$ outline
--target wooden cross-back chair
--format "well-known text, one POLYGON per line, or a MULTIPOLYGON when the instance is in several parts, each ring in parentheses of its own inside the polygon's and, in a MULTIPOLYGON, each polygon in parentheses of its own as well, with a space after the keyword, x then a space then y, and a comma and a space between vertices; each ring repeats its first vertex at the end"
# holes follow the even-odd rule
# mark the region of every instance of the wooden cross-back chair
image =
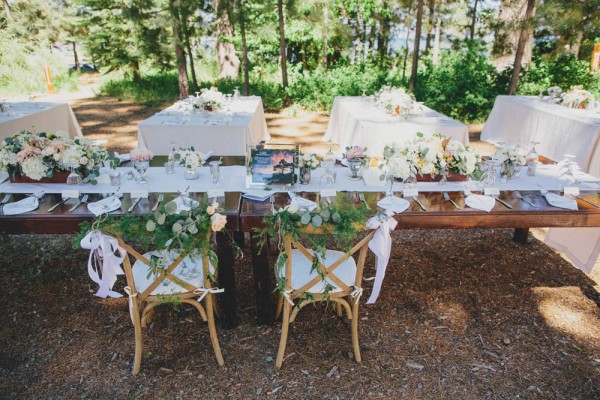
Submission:
MULTIPOLYGON (((357 362, 361 362, 358 334, 358 323, 359 299, 362 292, 362 281, 364 265, 368 249, 368 245, 376 231, 370 231, 355 245, 346 253, 334 250, 326 250, 325 259, 319 258, 318 269, 333 288, 328 294, 324 293, 325 285, 320 275, 315 271, 311 271, 313 262, 313 251, 305 247, 290 235, 286 235, 284 239, 284 250, 287 256, 284 271, 276 271, 277 279, 286 278, 286 294, 280 294, 277 306, 277 318, 283 312, 282 330, 278 354, 275 367, 281 368, 285 352, 289 328, 289 324, 293 322, 301 309, 308 304, 323 301, 334 302, 338 316, 342 316, 345 309, 348 318, 351 322, 351 331, 354 357, 357 362), (354 260, 353 255, 358 252, 358 263, 354 260), (334 262, 328 266, 323 263, 334 262)), ((304 231, 305 234, 322 234, 323 230, 304 231)))
POLYGON ((215 326, 214 313, 214 302, 213 295, 219 291, 211 287, 210 274, 214 274, 214 270, 205 251, 198 258, 190 256, 189 251, 179 252, 172 250, 168 252, 169 264, 164 268, 157 268, 155 273, 151 273, 151 264, 150 257, 161 253, 157 251, 141 254, 123 241, 121 236, 112 232, 104 232, 117 238, 118 243, 126 252, 123 262, 127 283, 125 290, 129 297, 129 303, 130 313, 135 333, 135 351, 133 373, 138 374, 140 369, 143 345, 142 340, 142 328, 146 327, 152 318, 154 307, 161 304, 176 303, 186 303, 196 307, 203 321, 207 322, 211 341, 217 361, 220 366, 224 365, 215 326), (200 302, 203 298, 206 303, 206 310, 200 302), (135 260, 132 266, 129 255, 135 260))

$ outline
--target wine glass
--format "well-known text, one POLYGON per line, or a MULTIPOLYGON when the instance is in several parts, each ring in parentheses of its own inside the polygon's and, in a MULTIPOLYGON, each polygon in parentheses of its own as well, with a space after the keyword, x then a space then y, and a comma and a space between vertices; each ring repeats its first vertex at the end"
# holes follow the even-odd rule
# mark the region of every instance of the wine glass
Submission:
POLYGON ((67 179, 66 184, 69 185, 80 185, 84 182, 82 178, 75 170, 77 163, 72 161, 68 161, 67 165, 70 169, 70 173, 67 179))
POLYGON ((527 171, 527 175, 532 176, 534 176, 536 171, 537 164, 539 163, 539 156, 535 146, 541 143, 539 142, 533 141, 531 142, 532 146, 531 150, 527 153, 526 158, 527 171))

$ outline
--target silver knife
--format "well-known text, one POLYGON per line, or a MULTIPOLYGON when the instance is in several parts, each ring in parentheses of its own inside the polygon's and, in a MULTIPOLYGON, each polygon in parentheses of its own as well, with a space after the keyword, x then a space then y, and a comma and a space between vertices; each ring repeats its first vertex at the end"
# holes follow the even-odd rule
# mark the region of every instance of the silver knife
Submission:
POLYGON ((67 211, 71 212, 74 211, 76 209, 82 204, 87 203, 89 195, 86 194, 72 207, 67 211))
POLYGON ((371 208, 366 200, 364 195, 363 193, 359 193, 359 200, 363 202, 367 209, 367 210, 371 210, 371 208))
POLYGON ((131 205, 127 211, 130 214, 137 205, 140 202, 141 198, 142 197, 139 197, 134 200, 132 205, 131 205))
POLYGON ((458 204, 453 200, 452 200, 447 192, 443 192, 443 196, 445 200, 449 201, 456 209, 462 210, 462 208, 458 206, 458 204))
POLYGON ((502 204, 506 207, 510 209, 514 208, 511 205, 504 201, 500 199, 496 196, 493 196, 495 200, 502 204))
POLYGON ((158 197, 158 199, 156 203, 151 210, 153 212, 155 212, 164 199, 164 194, 162 193, 160 193, 158 197))
POLYGON ((68 198, 65 198, 60 201, 48 209, 48 212, 52 212, 54 210, 59 206, 69 200, 70 198, 66 197, 68 198))
POLYGON ((600 208, 600 205, 590 201, 580 196, 573 196, 576 198, 589 204, 598 208, 600 208))
POLYGON ((412 200, 414 200, 419 206, 423 211, 427 211, 427 210, 424 206, 418 199, 416 196, 411 196, 412 200))

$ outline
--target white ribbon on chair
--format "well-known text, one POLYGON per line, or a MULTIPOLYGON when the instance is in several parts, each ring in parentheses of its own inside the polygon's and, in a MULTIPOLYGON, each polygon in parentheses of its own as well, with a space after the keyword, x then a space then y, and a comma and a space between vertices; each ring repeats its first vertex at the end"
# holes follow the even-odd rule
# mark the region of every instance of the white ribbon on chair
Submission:
POLYGON ((390 258, 392 243, 391 233, 395 228, 398 222, 389 214, 380 214, 369 219, 366 225, 368 229, 377 229, 372 239, 369 243, 369 247, 376 257, 376 273, 374 285, 370 296, 366 304, 371 304, 375 303, 379 295, 386 270, 390 258))
POLYGON ((223 288, 196 288, 193 293, 196 294, 200 294, 202 295, 198 298, 198 302, 201 302, 208 293, 216 294, 221 293, 222 293, 226 290, 223 288))
POLYGON ((103 298, 110 297, 114 298, 123 297, 120 293, 113 291, 112 288, 116 281, 118 275, 123 275, 124 273, 121 267, 123 261, 126 253, 124 249, 119 246, 116 238, 106 235, 99 231, 95 230, 90 232, 82 239, 80 244, 82 248, 90 250, 90 255, 88 261, 88 273, 91 279, 100 286, 95 296, 103 298))
POLYGON ((292 289, 288 290, 287 290, 284 292, 282 294, 285 300, 293 307, 296 305, 294 303, 290 296, 293 291, 292 289))
POLYGON ((362 287, 352 286, 354 289, 350 295, 353 300, 355 304, 358 303, 364 291, 362 287))

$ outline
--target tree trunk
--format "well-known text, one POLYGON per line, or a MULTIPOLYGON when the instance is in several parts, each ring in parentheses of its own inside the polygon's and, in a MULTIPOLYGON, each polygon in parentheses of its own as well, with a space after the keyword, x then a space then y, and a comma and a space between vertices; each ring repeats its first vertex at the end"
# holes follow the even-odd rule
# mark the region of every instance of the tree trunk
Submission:
POLYGON ((418 0, 416 22, 414 43, 414 47, 412 61, 411 77, 409 83, 409 90, 413 91, 416 87, 417 83, 417 78, 418 66, 419 54, 420 40, 422 24, 423 5, 423 0, 418 0))
POLYGON ((176 0, 169 0, 169 5, 173 21, 173 36, 175 43, 176 58, 178 73, 179 99, 187 98, 189 94, 189 81, 187 73, 187 66, 184 47, 183 45, 182 34, 180 24, 180 18, 178 6, 178 1, 176 5, 176 0))
POLYGON ((323 13, 324 11, 323 24, 323 38, 322 36, 323 44, 322 53, 321 64, 325 69, 327 68, 328 46, 328 39, 329 17, 329 13, 328 0, 324 0, 324 6, 323 13))
POLYGON ((514 95, 516 92, 520 71, 521 71, 523 55, 527 38, 527 32, 529 28, 530 22, 533 16, 535 9, 535 0, 527 0, 527 7, 525 15, 525 19, 521 28, 515 58, 513 70, 508 92, 509 95, 514 95))
POLYGON ((286 55, 286 46, 284 26, 283 0, 278 0, 278 7, 279 29, 279 47, 281 67, 282 79, 282 84, 285 89, 288 85, 288 81, 287 70, 286 62, 287 64, 286 55))
POLYGON ((575 58, 579 59, 579 54, 583 38, 583 31, 579 30, 576 35, 572 45, 570 51, 575 57, 575 58))
POLYGON ((441 27, 441 23, 442 21, 440 16, 438 16, 438 17, 435 29, 435 34, 432 61, 433 65, 437 65, 439 63, 440 55, 440 45, 441 27))
POLYGON ((186 18, 182 16, 182 27, 184 32, 185 40, 185 45, 190 65, 190 69, 192 77, 192 81, 196 92, 199 91, 199 87, 195 71, 194 59, 192 50, 191 46, 191 42, 190 38, 191 34, 188 23, 186 18))
POLYGON ((478 1, 480 0, 474 0, 474 3, 472 11, 472 16, 470 28, 470 39, 472 40, 474 39, 476 22, 477 18, 477 13, 478 1))
POLYGON ((239 0, 240 23, 241 37, 242 41, 243 69, 244 81, 243 92, 244 96, 249 96, 249 74, 248 55, 248 51, 246 38, 245 19, 245 15, 243 10, 244 0, 239 0))
POLYGON ((12 20, 12 16, 9 3, 8 4, 8 0, 2 0, 3 5, 6 15, 7 21, 11 21, 12 20))
POLYGON ((406 28, 406 35, 404 51, 403 66, 402 80, 405 81, 404 80, 406 76, 407 60, 408 56, 408 48, 410 35, 411 21, 410 19, 412 10, 413 1, 411 0, 406 18, 405 24, 406 28))
POLYGON ((216 38, 217 36, 216 46, 218 66, 218 79, 229 78, 236 79, 239 73, 240 61, 236 54, 234 44, 228 41, 234 36, 233 27, 229 15, 229 0, 216 0, 215 4, 216 14, 216 38))
POLYGON ((74 61, 76 69, 76 70, 79 74, 81 71, 80 63, 79 62, 78 55, 75 42, 72 42, 73 53, 74 57, 74 61))
POLYGON ((429 11, 428 22, 427 31, 426 42, 425 53, 429 53, 429 52, 431 48, 431 41, 434 22, 435 0, 429 0, 428 5, 429 11))
MULTIPOLYGON (((389 41, 391 25, 391 21, 390 17, 386 15, 381 21, 382 27, 380 35, 380 39, 378 43, 379 58, 379 62, 382 67, 385 61, 385 57, 387 56, 388 52, 389 41)), ((388 3, 384 2, 385 7, 387 8, 387 4, 388 3)))
MULTIPOLYGON (((494 40, 491 53, 495 67, 500 72, 513 64, 515 57, 523 21, 526 19, 527 0, 501 0, 497 18, 498 20, 498 27, 494 36, 494 40)), ((533 32, 533 26, 530 25, 526 30, 525 45, 522 59, 524 64, 530 63, 532 56, 533 32)))
POLYGON ((130 61, 130 66, 132 73, 134 82, 140 82, 141 80, 139 61, 136 59, 130 61))

